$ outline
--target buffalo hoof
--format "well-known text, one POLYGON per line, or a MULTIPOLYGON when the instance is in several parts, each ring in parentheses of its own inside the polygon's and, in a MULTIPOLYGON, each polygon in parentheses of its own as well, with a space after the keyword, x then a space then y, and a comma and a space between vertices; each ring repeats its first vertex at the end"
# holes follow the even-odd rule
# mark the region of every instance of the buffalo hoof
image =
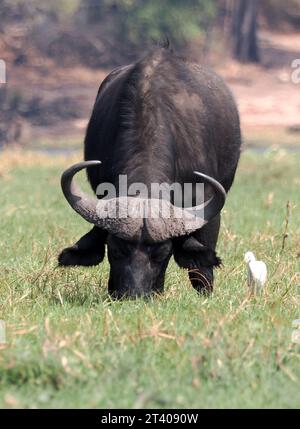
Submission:
POLYGON ((201 269, 192 269, 188 271, 190 281, 194 289, 198 292, 203 295, 210 295, 213 291, 213 268, 201 267, 201 269))
POLYGON ((76 245, 71 247, 65 248, 60 254, 58 258, 58 262, 59 266, 94 266, 99 264, 103 259, 102 255, 94 251, 90 251, 86 250, 78 249, 76 245))

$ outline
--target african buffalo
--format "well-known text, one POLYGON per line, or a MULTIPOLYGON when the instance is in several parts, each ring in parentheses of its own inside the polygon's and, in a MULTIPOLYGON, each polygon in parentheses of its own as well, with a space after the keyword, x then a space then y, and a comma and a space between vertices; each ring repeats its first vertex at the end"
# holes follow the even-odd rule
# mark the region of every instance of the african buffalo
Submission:
MULTIPOLYGON (((59 256, 59 265, 64 266, 84 265, 89 266, 98 264, 103 260, 107 243, 110 266, 109 292, 114 297, 146 295, 163 290, 165 272, 172 253, 179 266, 188 269, 190 281, 197 291, 207 293, 213 290, 213 268, 221 263, 215 251, 220 225, 220 213, 234 178, 240 154, 241 137, 238 112, 231 94, 223 81, 209 68, 191 63, 179 57, 168 48, 156 48, 136 63, 116 69, 109 74, 100 86, 86 134, 84 155, 85 161, 69 168, 62 176, 62 188, 66 198, 74 210, 95 226, 71 247, 65 248, 59 256), (148 190, 153 183, 181 184, 201 182, 205 184, 205 204, 195 207, 178 206, 172 201, 159 200, 170 209, 170 217, 164 218, 160 213, 155 217, 138 216, 116 217, 112 206, 122 207, 125 200, 135 210, 136 205, 149 200, 140 195, 126 197, 120 194, 118 180, 120 175, 126 176, 128 184, 143 183, 148 190), (105 182, 114 185, 117 191, 116 197, 98 199, 83 193, 74 182, 73 175, 83 168, 87 168, 87 177, 95 193, 98 185, 105 182), (183 218, 177 214, 184 214, 183 218)), ((195 197, 193 187, 193 206, 195 197)))

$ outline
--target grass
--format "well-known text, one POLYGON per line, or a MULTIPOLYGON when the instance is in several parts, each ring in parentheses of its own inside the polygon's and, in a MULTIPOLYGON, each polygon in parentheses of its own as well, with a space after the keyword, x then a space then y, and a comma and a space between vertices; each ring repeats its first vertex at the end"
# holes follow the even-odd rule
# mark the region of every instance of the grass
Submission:
POLYGON ((299 152, 300 151, 299 142, 300 131, 293 131, 292 127, 277 126, 271 125, 273 126, 254 126, 244 127, 243 131, 245 144, 246 148, 253 148, 262 150, 270 147, 279 148, 286 148, 286 149, 299 152))
POLYGON ((7 343, 0 345, 0 407, 36 407, 40 408, 67 407, 93 407, 222 408, 283 407, 296 408, 300 406, 300 345, 291 342, 292 321, 300 317, 300 229, 299 216, 300 154, 289 154, 281 150, 257 154, 247 152, 243 154, 235 183, 223 213, 222 230, 217 251, 223 259, 224 267, 216 272, 215 292, 211 298, 199 297, 189 284, 186 273, 171 262, 166 277, 164 296, 147 301, 111 302, 106 289, 109 272, 108 261, 95 268, 56 269, 56 259, 58 252, 88 230, 89 226, 70 209, 62 196, 59 185, 60 172, 74 159, 60 157, 52 158, 20 152, 4 152, 0 157, 0 215, 1 223, 0 262, 0 318, 7 322, 7 343), (264 295, 255 297, 248 295, 243 255, 246 250, 252 250, 268 264, 269 280, 264 295))

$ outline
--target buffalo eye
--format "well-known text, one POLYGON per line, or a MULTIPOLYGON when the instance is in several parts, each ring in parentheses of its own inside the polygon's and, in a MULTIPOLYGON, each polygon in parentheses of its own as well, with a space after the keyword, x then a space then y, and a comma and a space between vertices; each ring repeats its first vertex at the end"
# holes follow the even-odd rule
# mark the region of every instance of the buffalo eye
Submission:
POLYGON ((108 242, 108 248, 109 252, 113 258, 118 259, 127 258, 130 254, 132 249, 132 245, 124 240, 114 237, 115 238, 110 238, 108 242))
POLYGON ((151 246, 150 250, 151 260, 154 262, 158 262, 156 263, 163 262, 171 253, 172 247, 170 243, 166 242, 168 243, 159 244, 152 246, 151 246))
POLYGON ((111 256, 116 259, 120 259, 125 258, 128 256, 128 252, 125 250, 121 248, 111 248, 110 251, 111 256))

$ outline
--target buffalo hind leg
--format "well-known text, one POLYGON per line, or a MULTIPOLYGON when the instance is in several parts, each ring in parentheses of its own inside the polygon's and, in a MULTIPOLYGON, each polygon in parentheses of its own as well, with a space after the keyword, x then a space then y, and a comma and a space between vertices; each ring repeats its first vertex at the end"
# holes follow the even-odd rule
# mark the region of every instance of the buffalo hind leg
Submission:
POLYGON ((65 248, 60 254, 58 258, 59 266, 92 266, 97 265, 103 260, 105 253, 105 245, 107 233, 97 227, 93 227, 91 231, 90 231, 78 240, 73 246, 65 248))

